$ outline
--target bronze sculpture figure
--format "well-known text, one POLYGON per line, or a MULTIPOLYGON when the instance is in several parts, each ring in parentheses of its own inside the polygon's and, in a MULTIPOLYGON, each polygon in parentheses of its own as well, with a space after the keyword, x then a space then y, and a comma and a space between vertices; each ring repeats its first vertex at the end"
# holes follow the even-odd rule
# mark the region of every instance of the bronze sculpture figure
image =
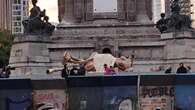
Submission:
POLYGON ((33 34, 37 35, 42 34, 47 35, 51 35, 55 28, 55 26, 48 22, 49 18, 50 17, 46 16, 46 10, 41 11, 40 9, 41 8, 36 5, 37 4, 37 0, 32 0, 33 7, 30 11, 30 14, 29 19, 23 21, 24 29, 24 33, 27 34, 31 34, 35 35, 33 34), (44 18, 43 20, 41 19, 44 18))
POLYGON ((185 15, 181 15, 180 12, 181 7, 179 5, 179 0, 174 0, 172 3, 170 9, 171 7, 171 12, 172 12, 171 16, 167 18, 166 19, 164 14, 161 14, 161 19, 157 22, 156 26, 159 30, 161 33, 168 32, 179 31, 184 30, 188 30, 193 28, 191 27, 192 21, 189 16, 185 15))

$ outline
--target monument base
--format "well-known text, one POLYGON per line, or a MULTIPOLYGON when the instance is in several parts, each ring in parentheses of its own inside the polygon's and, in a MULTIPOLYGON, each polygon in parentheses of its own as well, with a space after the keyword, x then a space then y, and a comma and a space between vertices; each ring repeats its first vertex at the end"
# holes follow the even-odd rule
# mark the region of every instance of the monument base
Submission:
POLYGON ((46 36, 27 35, 25 36, 17 36, 14 41, 14 43, 11 50, 10 60, 9 64, 11 67, 15 67, 16 69, 11 72, 13 73, 12 75, 16 76, 20 75, 18 76, 24 75, 43 74, 43 71, 47 71, 45 70, 50 67, 50 61, 48 47, 47 49, 48 44, 50 44, 49 38, 46 36))
POLYGON ((63 53, 66 51, 72 53, 70 54, 78 58, 87 58, 94 52, 102 53, 106 52, 110 52, 115 57, 135 55, 135 59, 133 65, 133 72, 150 72, 157 73, 164 72, 167 67, 171 66, 173 71, 171 72, 176 72, 179 63, 182 62, 187 66, 191 67, 193 72, 195 69, 195 49, 194 51, 195 44, 195 40, 193 35, 191 31, 174 33, 167 33, 160 35, 156 29, 151 25, 128 24, 122 25, 104 25, 74 25, 68 26, 60 25, 51 37, 43 36, 37 36, 33 35, 23 36, 16 37, 11 51, 10 62, 10 66, 17 68, 12 72, 14 76, 21 75, 46 75, 46 70, 50 68, 63 67, 62 62, 63 53))
POLYGON ((169 32, 161 34, 161 39, 166 39, 164 40, 168 39, 181 38, 192 38, 193 36, 193 31, 189 31, 191 30, 187 31, 181 31, 173 32, 169 32))

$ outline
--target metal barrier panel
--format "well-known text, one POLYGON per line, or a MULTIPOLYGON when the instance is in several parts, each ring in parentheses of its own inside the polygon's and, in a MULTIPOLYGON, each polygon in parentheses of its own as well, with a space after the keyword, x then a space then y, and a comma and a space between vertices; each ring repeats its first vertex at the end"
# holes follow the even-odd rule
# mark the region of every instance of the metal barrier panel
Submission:
POLYGON ((179 85, 175 87, 177 88, 175 90, 176 94, 175 92, 176 100, 175 105, 177 108, 181 108, 183 110, 195 110, 195 86, 193 85, 179 85))
POLYGON ((71 88, 69 94, 69 104, 70 110, 100 110, 102 109, 101 105, 103 96, 102 98, 102 95, 101 88, 97 87, 73 87, 75 88, 71 88))
POLYGON ((67 100, 66 85, 65 80, 61 79, 55 79, 51 80, 53 79, 41 80, 42 79, 38 80, 32 80, 33 88, 33 102, 35 107, 38 104, 42 103, 46 103, 53 104, 55 108, 59 109, 60 110, 67 110, 67 100))
POLYGON ((177 108, 184 110, 195 110, 195 75, 131 75, 117 76, 112 76, 71 76, 65 79, 57 78, 59 79, 52 78, 40 79, 0 79, 0 110, 23 110, 27 108, 31 103, 33 98, 34 105, 44 102, 54 104, 54 106, 60 110, 124 110, 154 110, 158 109, 163 110, 174 110, 177 108))
POLYGON ((54 105, 54 107, 59 109, 60 110, 66 110, 67 106, 66 101, 67 101, 66 99, 66 95, 64 90, 63 89, 61 90, 35 90, 34 92, 33 99, 33 103, 34 101, 35 105, 41 103, 49 103, 54 105))
POLYGON ((137 76, 101 76, 98 76, 94 77, 70 77, 69 80, 69 94, 70 92, 69 98, 70 110, 137 110, 137 76))
POLYGON ((175 83, 176 81, 175 90, 175 98, 176 96, 175 101, 176 99, 175 103, 175 107, 180 109, 183 110, 195 110, 195 75, 177 75, 176 79, 175 83))
POLYGON ((120 86, 116 87, 118 86, 112 87, 104 87, 103 90, 103 106, 104 110, 136 110, 137 108, 137 90, 136 86, 132 86, 133 85, 129 86, 120 86))
POLYGON ((139 96, 140 110, 174 110, 174 90, 175 90, 174 85, 173 86, 175 80, 175 76, 167 75, 145 75, 140 77, 140 83, 139 96))
POLYGON ((0 79, 0 110, 26 110, 29 105, 31 104, 32 100, 32 88, 30 79, 0 79))

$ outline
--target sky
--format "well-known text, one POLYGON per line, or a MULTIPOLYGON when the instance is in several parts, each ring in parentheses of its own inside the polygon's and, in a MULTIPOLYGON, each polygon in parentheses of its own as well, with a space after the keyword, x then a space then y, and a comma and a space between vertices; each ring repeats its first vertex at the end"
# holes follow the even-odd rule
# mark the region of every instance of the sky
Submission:
POLYGON ((50 18, 49 21, 52 22, 58 22, 58 2, 57 1, 59 0, 38 0, 38 1, 37 5, 42 9, 40 10, 46 9, 46 13, 49 17, 50 18))
MULTIPOLYGON (((46 11, 47 15, 51 18, 50 19, 49 21, 52 22, 58 22, 58 3, 57 1, 59 0, 38 0, 38 1, 37 5, 41 7, 40 8, 43 10, 44 9, 48 10, 46 11)), ((97 12, 100 11, 110 11, 116 8, 116 1, 118 0, 94 0, 94 4, 95 2, 94 7, 96 8, 97 12), (111 4, 106 2, 112 2, 112 4, 111 4), (101 2, 104 2, 104 4, 101 4, 101 2), (102 7, 104 7, 104 10, 102 10, 102 7), (108 3, 109 5, 110 7, 107 6, 108 3)), ((195 0, 191 0, 194 5, 192 8, 194 11, 195 9, 195 0)), ((193 16, 194 19, 195 17, 195 13, 191 15, 193 16)), ((162 9, 162 13, 163 11, 165 9, 162 9)), ((162 4, 163 3, 162 1, 164 0, 161 0, 162 4)))

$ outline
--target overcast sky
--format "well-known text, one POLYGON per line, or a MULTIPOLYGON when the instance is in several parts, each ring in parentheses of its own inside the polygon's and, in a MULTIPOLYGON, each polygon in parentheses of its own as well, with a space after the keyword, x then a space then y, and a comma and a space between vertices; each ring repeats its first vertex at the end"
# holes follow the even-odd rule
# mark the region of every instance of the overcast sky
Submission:
MULTIPOLYGON (((59 0, 38 0, 38 4, 36 4, 42 8, 40 9, 45 9, 48 11, 46 12, 49 17, 50 17, 50 21, 53 22, 58 22, 58 7, 57 9, 58 4, 57 1, 59 0)), ((116 1, 118 0, 94 0, 94 8, 95 6, 97 13, 98 11, 102 12, 101 11, 105 12, 105 11, 109 12, 114 10, 113 9, 117 8, 117 3, 116 1), (102 3, 103 1, 103 5, 102 3), (109 7, 108 5, 109 3, 109 7)), ((195 0, 190 0, 193 2, 194 6, 193 5, 193 10, 195 10, 195 0)), ((194 19, 195 17, 195 13, 191 16, 193 16, 194 19)))
POLYGON ((46 14, 49 16, 50 20, 48 21, 53 22, 58 22, 58 9, 57 5, 58 7, 58 2, 57 1, 59 0, 38 0, 38 1, 37 5, 42 9, 40 10, 46 9, 46 14))
MULTIPOLYGON (((57 5, 58 5, 57 1, 59 0, 38 0, 38 1, 37 5, 41 7, 40 8, 43 10, 44 9, 48 10, 46 12, 49 17, 50 17, 50 21, 53 22, 57 22, 58 20, 58 10, 57 5)), ((115 10, 116 12, 117 8, 117 0, 94 0, 94 7, 96 10, 96 12, 111 12, 115 10), (109 3, 109 7, 108 5, 109 3)))

